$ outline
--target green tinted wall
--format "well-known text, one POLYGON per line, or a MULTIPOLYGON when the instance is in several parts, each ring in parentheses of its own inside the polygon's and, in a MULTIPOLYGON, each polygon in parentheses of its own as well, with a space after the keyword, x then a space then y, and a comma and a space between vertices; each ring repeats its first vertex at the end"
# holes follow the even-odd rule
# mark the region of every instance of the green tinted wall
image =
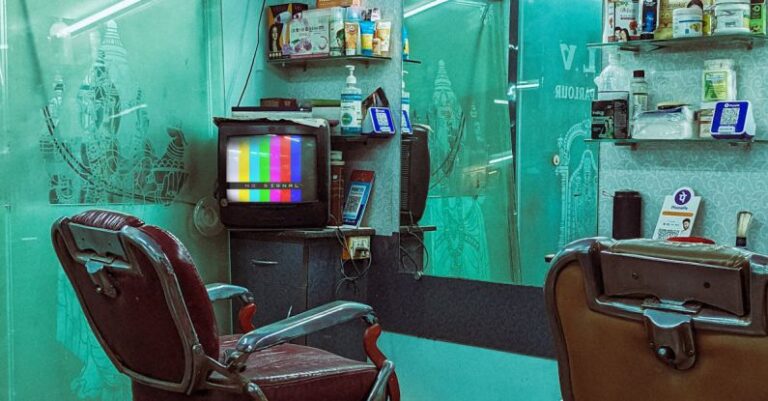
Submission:
POLYGON ((205 237, 191 224, 195 202, 213 192, 215 165, 215 132, 209 121, 214 113, 221 113, 220 47, 217 31, 218 9, 204 1, 171 0, 144 1, 140 7, 69 38, 59 39, 52 34, 62 27, 105 9, 116 2, 103 0, 79 1, 20 0, 0 3, 9 23, 1 28, 8 36, 8 50, 3 50, 3 117, 0 141, 0 355, 0 400, 92 400, 119 401, 131 399, 127 379, 116 372, 95 340, 55 256, 50 241, 50 226, 58 218, 92 208, 105 208, 133 214, 173 232, 188 246, 206 282, 227 280, 226 237, 222 234, 205 237))

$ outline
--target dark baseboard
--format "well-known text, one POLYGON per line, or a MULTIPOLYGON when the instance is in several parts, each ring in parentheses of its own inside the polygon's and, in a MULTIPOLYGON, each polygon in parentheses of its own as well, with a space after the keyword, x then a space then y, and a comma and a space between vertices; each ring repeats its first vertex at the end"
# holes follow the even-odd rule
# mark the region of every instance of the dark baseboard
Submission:
POLYGON ((551 359, 555 357, 553 342, 548 324, 542 288, 510 285, 467 280, 424 276, 418 281, 413 275, 399 272, 399 241, 395 237, 375 237, 372 247, 375 253, 375 262, 370 271, 368 281, 368 301, 374 308, 385 330, 413 336, 551 359))

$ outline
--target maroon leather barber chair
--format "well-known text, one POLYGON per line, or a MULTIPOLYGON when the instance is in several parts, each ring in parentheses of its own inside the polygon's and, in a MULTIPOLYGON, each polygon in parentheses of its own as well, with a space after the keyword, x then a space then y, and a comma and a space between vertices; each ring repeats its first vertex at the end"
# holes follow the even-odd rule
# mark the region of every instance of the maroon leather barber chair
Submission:
MULTIPOLYGON (((90 325, 100 343, 117 369, 132 379, 134 401, 250 401, 399 401, 399 389, 393 363, 387 360, 375 345, 381 330, 370 307, 359 303, 336 302, 236 336, 218 336, 211 300, 240 298, 249 301, 249 293, 244 288, 220 284, 205 287, 186 248, 171 234, 155 226, 145 225, 139 218, 107 211, 89 211, 70 218, 62 218, 53 225, 52 238, 57 255, 75 291, 90 325), (372 363, 354 361, 314 348, 291 344, 290 341, 321 330, 358 319, 370 325, 362 342, 372 363)), ((247 327, 250 305, 241 316, 247 327)))

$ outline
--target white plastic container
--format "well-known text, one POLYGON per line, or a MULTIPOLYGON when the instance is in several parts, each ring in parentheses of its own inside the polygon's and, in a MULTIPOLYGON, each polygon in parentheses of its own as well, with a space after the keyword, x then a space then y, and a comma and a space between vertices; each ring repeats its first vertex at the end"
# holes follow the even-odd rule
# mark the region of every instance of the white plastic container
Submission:
POLYGON ((730 34, 745 33, 750 33, 750 0, 716 0, 714 8, 714 35, 730 34))
POLYGON ((673 10, 673 37, 676 38, 699 37, 703 35, 703 29, 704 21, 702 8, 696 7, 692 7, 690 8, 681 8, 673 10))

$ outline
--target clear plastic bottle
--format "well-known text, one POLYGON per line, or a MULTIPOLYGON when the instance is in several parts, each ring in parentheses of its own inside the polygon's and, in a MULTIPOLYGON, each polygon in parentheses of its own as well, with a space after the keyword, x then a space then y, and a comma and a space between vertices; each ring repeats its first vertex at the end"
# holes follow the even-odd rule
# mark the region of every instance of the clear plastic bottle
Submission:
POLYGON ((634 119, 640 114, 648 110, 648 102, 649 94, 648 83, 645 78, 645 70, 635 70, 633 73, 633 79, 631 83, 631 112, 634 119))
POLYGON ((631 80, 629 71, 621 65, 621 60, 620 55, 616 52, 612 52, 608 54, 608 64, 595 80, 599 93, 612 92, 624 92, 628 95, 630 91, 630 84, 631 80))

